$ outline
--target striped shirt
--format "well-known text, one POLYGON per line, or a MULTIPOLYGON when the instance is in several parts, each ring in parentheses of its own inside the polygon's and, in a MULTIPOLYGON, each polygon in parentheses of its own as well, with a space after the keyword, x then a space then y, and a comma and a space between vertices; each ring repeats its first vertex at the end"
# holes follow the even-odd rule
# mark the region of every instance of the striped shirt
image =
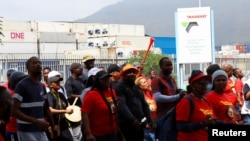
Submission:
MULTIPOLYGON (((27 115, 35 118, 41 120, 45 120, 44 113, 44 107, 45 99, 47 99, 47 95, 46 90, 44 86, 41 82, 35 83, 29 78, 25 78, 17 84, 15 92, 13 96, 13 98, 19 101, 20 101, 20 111, 27 115)), ((17 120, 17 130, 20 131, 29 132, 33 132, 42 131, 42 128, 41 128, 36 125, 29 122, 18 119, 17 120)))

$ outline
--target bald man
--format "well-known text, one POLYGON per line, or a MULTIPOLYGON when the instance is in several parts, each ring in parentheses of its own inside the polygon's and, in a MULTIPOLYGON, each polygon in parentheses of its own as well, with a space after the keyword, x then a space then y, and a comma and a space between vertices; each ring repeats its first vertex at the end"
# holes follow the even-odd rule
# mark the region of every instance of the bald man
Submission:
POLYGON ((226 93, 229 99, 232 103, 233 104, 236 111, 235 115, 238 121, 239 119, 240 121, 239 113, 238 115, 239 111, 239 103, 235 89, 234 82, 232 78, 233 72, 233 66, 231 64, 227 63, 225 64, 223 64, 221 68, 227 73, 228 77, 228 82, 226 87, 224 91, 224 93, 226 93))

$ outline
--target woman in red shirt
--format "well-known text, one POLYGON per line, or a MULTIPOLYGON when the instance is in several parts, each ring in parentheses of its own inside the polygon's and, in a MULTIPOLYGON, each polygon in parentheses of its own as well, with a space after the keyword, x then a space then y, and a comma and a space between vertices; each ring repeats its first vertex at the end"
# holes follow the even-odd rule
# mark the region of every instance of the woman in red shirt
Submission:
POLYGON ((228 76, 226 72, 222 70, 218 70, 214 72, 212 76, 212 84, 213 82, 212 90, 206 94, 206 97, 209 102, 210 102, 213 108, 215 114, 218 119, 219 120, 231 123, 236 123, 235 112, 235 107, 230 98, 225 91, 226 88, 228 84, 228 76))
POLYGON ((209 125, 215 124, 215 115, 214 115, 212 107, 204 97, 206 90, 208 82, 208 76, 204 75, 202 71, 198 70, 193 70, 190 78, 189 79, 189 84, 187 88, 188 93, 187 96, 191 98, 189 101, 188 98, 182 98, 180 102, 177 104, 176 109, 176 121, 178 133, 177 137, 177 141, 207 141, 208 139, 208 133, 206 127, 209 125), (192 99, 194 107, 191 110, 190 102, 192 99))
POLYGON ((87 92, 84 98, 82 105, 82 109, 83 125, 84 129, 83 130, 85 138, 85 140, 90 141, 94 140, 97 141, 118 141, 118 137, 117 132, 118 132, 117 119, 117 110, 116 112, 117 106, 117 98, 116 94, 114 90, 110 88, 110 83, 109 79, 111 75, 104 71, 100 71, 95 76, 96 80, 91 90, 87 92))

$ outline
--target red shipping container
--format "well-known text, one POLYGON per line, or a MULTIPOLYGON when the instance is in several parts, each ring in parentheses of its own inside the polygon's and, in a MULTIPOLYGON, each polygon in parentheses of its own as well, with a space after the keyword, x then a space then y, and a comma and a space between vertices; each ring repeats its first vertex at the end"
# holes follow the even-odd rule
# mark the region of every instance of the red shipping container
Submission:
POLYGON ((245 53, 245 45, 236 45, 236 50, 239 50, 239 53, 245 53))

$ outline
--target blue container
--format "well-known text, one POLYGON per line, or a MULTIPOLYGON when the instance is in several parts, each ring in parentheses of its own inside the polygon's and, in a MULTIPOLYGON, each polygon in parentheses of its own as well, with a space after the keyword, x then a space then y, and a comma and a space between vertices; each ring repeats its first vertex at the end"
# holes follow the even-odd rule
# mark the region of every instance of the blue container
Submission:
POLYGON ((215 51, 218 51, 216 52, 221 51, 221 46, 215 46, 215 51))
POLYGON ((176 41, 175 37, 154 37, 155 41, 154 42, 154 46, 157 47, 161 48, 163 54, 167 54, 168 55, 172 54, 176 55, 176 41))
POLYGON ((245 51, 246 53, 250 53, 250 45, 246 45, 245 47, 245 51))

